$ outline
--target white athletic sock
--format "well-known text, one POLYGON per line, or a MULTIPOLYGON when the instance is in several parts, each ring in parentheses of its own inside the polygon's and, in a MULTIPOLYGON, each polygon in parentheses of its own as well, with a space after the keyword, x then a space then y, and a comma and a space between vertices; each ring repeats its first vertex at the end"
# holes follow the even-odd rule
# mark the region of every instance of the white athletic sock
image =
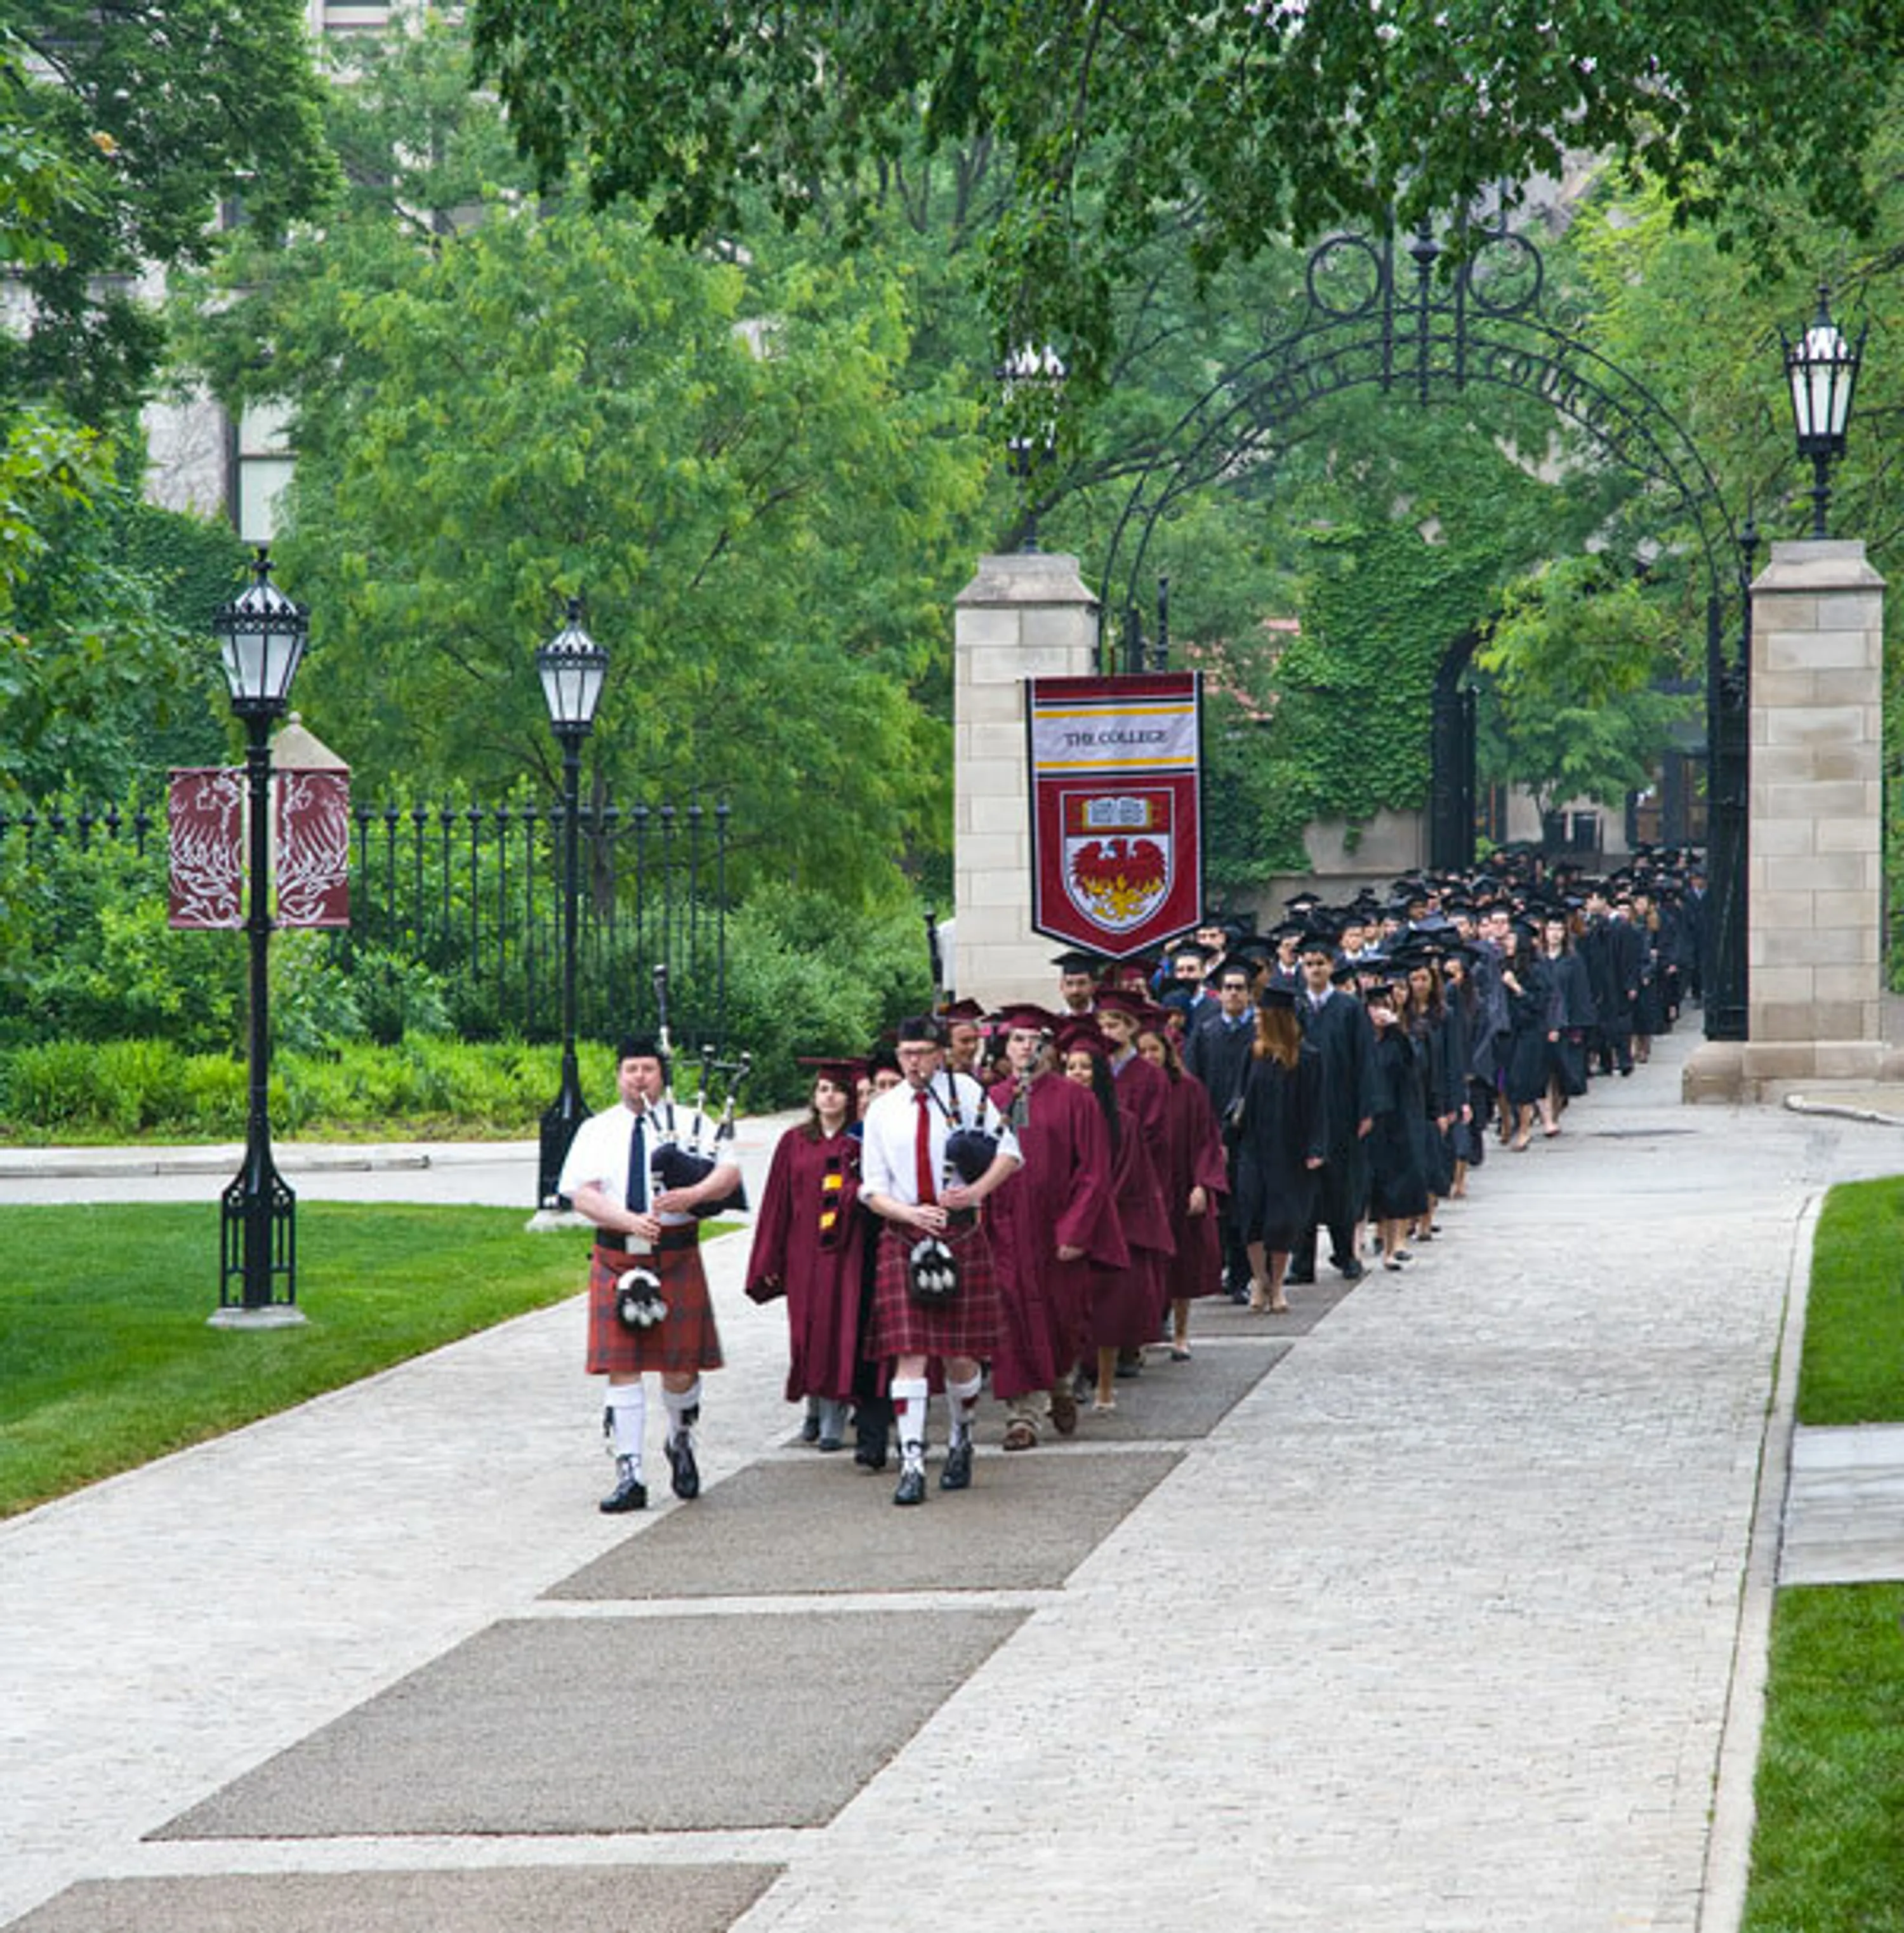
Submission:
POLYGON ((924 1458, 929 1384, 926 1378, 893 1378, 890 1387, 902 1463, 905 1466, 923 1466, 924 1458))
POLYGON ((957 1448, 968 1441, 983 1383, 982 1372, 974 1375, 967 1382, 947 1384, 947 1399, 950 1425, 950 1447, 957 1448))
POLYGON ((609 1385, 607 1399, 611 1415, 612 1437, 617 1456, 632 1459, 638 1473, 641 1464, 646 1411, 644 1383, 639 1381, 609 1385))
POLYGON ((698 1376, 687 1390, 677 1393, 663 1387, 662 1396, 669 1420, 669 1435, 671 1441, 691 1433, 692 1424, 697 1420, 701 1393, 701 1381, 698 1376))

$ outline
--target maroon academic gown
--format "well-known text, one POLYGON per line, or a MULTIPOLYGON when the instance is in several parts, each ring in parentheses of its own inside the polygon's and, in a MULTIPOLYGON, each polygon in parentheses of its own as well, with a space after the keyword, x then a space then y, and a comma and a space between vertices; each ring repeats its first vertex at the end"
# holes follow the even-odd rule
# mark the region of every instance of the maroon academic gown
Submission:
POLYGON ((1161 1273, 1164 1301, 1195 1299, 1216 1292, 1221 1284, 1221 1264, 1218 1227, 1218 1200, 1229 1186, 1220 1129, 1206 1090, 1195 1077, 1186 1072, 1168 1084, 1160 1169, 1176 1252, 1161 1273), (1204 1213, 1193 1217, 1188 1210, 1191 1192, 1201 1186, 1208 1198, 1204 1213))
POLYGON ((860 1143, 847 1133, 812 1139, 803 1126, 786 1132, 777 1144, 755 1224, 746 1283, 748 1297, 763 1304, 783 1292, 787 1298, 791 1359, 785 1394, 791 1402, 810 1396, 837 1401, 851 1399, 858 1348, 859 1306, 867 1218, 859 1211, 860 1143), (830 1204, 836 1212, 830 1236, 822 1228, 823 1212, 830 1204), (823 1188, 831 1168, 842 1183, 836 1192, 823 1188))
MULTIPOLYGON (((1129 1258, 1113 1201, 1109 1130, 1091 1093, 1054 1072, 1038 1075, 1029 1090, 1028 1120, 1016 1129, 1024 1165, 987 1199, 987 1207, 1005 1299, 1003 1333, 991 1364, 994 1390, 1005 1399, 1050 1387, 1084 1354, 1091 1342, 1092 1267, 1127 1267, 1129 1258), (1061 1261, 1056 1252, 1062 1246, 1085 1251, 1077 1261, 1061 1261)), ((1009 1114, 1019 1084, 1008 1080, 993 1087, 990 1098, 1002 1114, 1009 1114)))
POLYGON ((1136 1348, 1157 1339, 1162 1274, 1175 1247, 1156 1162, 1163 1144, 1167 1078, 1161 1069, 1134 1053, 1115 1075, 1121 1135, 1113 1167, 1113 1192, 1130 1260, 1125 1267, 1092 1270, 1092 1342, 1097 1348, 1136 1348))

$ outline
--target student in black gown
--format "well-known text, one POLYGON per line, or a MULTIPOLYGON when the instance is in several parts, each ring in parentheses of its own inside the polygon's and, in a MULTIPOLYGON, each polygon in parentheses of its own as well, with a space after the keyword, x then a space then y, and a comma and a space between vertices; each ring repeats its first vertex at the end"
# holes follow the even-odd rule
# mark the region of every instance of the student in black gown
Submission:
MULTIPOLYGON (((1368 1161, 1363 1140, 1370 1133, 1373 1111, 1373 1036, 1367 1012, 1352 992, 1333 983, 1336 970, 1332 936, 1320 930, 1305 937, 1299 953, 1305 985, 1296 998, 1296 1014, 1305 1036, 1320 1055, 1329 1138, 1326 1162, 1320 1173, 1316 1218, 1329 1228, 1333 1264, 1347 1280, 1359 1280, 1365 1270, 1356 1252, 1356 1231, 1364 1209, 1368 1185, 1368 1161)), ((1314 1282, 1317 1244, 1314 1225, 1301 1236, 1286 1279, 1293 1284, 1314 1282)))
POLYGON ((1427 1213, 1428 1191, 1420 1162, 1421 1138, 1419 1126, 1427 1107, 1422 1066, 1403 1013, 1407 990, 1406 978, 1372 991, 1366 1012, 1375 1037, 1371 1063, 1374 1090, 1374 1105, 1368 1144, 1369 1209, 1380 1238, 1383 1267, 1397 1271, 1413 1258, 1402 1243, 1406 1228, 1427 1213))
POLYGON ((1587 1041, 1597 1018, 1586 963, 1574 949, 1568 922, 1563 915, 1550 911, 1542 918, 1540 944, 1551 985, 1548 1016, 1547 1089, 1543 1131, 1549 1137, 1560 1132, 1559 1117, 1568 1100, 1585 1094, 1587 1085, 1587 1041))
POLYGON ((1543 1126, 1551 1126, 1547 1114, 1548 1011, 1552 991, 1548 969, 1525 927, 1512 928, 1499 979, 1507 995, 1509 1028, 1503 1065, 1504 1132, 1511 1129, 1510 1149, 1524 1152, 1530 1142, 1535 1109, 1542 1110, 1543 1126))
POLYGON ((1304 1039, 1295 1015, 1295 993, 1272 983, 1259 994, 1256 1033, 1233 1135, 1236 1198, 1232 1210, 1238 1234, 1245 1244, 1253 1276, 1248 1306, 1257 1312, 1287 1312, 1284 1287, 1290 1252, 1304 1230, 1313 1225, 1317 1178, 1330 1145, 1320 1053, 1304 1039))
POLYGON ((1471 970, 1472 952, 1465 947, 1452 949, 1443 961, 1444 1058, 1458 1073, 1461 1097, 1459 1116, 1449 1135, 1452 1151, 1450 1199, 1465 1198, 1468 1174, 1483 1162, 1486 1089, 1474 1073, 1474 1031, 1477 1015, 1477 1000, 1471 970))
POLYGON ((1407 1003, 1402 1018, 1421 1065, 1425 1105, 1419 1130, 1421 1165, 1428 1197, 1426 1213, 1410 1231, 1410 1238, 1420 1242, 1434 1239, 1435 1208, 1452 1187, 1454 1154, 1449 1135, 1461 1113, 1460 1072, 1448 1062, 1447 1015, 1440 969, 1434 956, 1412 952, 1407 967, 1407 1003))

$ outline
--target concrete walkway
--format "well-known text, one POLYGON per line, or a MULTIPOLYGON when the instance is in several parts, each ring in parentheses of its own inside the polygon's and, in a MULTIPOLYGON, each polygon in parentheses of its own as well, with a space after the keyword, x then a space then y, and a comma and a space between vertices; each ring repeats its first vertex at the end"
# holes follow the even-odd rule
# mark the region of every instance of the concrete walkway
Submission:
MULTIPOLYGON (((704 1927, 752 1933, 1209 1925, 1360 1933, 1721 1933, 1735 1922, 1789 1424, 1776 1405, 1773 1366, 1818 1198, 1831 1183, 1904 1168, 1896 1133, 1845 1116, 1680 1106, 1683 1029, 1631 1081, 1599 1084, 1554 1141, 1490 1160, 1415 1266, 1335 1300, 1305 1291, 1274 1347, 1227 1312, 1203 1312, 1197 1358, 1122 1386, 1116 1423, 1021 1457, 982 1454, 974 1492, 894 1513, 886 1483, 787 1445, 783 1317, 739 1295, 744 1237, 710 1252, 729 1366, 710 1386, 701 1502, 606 1520, 578 1302, 539 1313, 0 1527, 0 1919, 32 1928, 704 1927)), ((446 1168, 359 1177, 406 1197, 446 1168)), ((0 1201, 83 1177, 0 1179, 0 1201)))

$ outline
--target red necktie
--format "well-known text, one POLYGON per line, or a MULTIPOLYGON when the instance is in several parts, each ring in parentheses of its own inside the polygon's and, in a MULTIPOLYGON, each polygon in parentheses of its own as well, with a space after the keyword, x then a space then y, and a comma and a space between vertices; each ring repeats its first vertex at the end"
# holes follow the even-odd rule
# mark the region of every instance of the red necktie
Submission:
POLYGON ((931 1148, 931 1120, 929 1093, 922 1088, 915 1096, 917 1110, 915 1144, 915 1182, 918 1205, 932 1205, 936 1204, 936 1191, 931 1148))

